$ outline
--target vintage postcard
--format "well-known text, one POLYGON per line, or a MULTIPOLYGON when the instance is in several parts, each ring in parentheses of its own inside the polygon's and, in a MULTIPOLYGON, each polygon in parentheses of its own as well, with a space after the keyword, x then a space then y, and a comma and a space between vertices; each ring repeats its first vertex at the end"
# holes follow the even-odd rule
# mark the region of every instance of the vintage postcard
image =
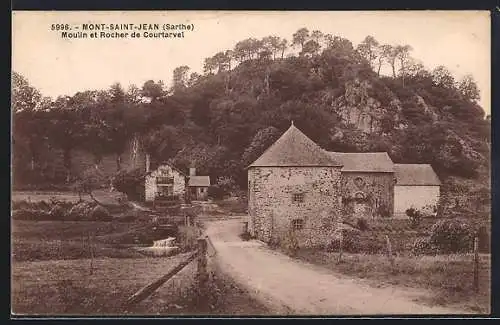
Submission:
POLYGON ((12 16, 12 113, 11 316, 208 315, 287 315, 457 315, 490 313, 491 162, 490 11, 479 11, 13 11, 12 16))

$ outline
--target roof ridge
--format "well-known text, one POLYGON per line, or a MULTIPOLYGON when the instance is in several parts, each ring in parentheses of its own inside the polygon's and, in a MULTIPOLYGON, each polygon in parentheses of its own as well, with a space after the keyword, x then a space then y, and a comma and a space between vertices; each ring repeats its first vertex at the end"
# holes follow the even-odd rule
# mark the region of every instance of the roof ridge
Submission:
POLYGON ((253 162, 247 168, 255 166, 342 166, 337 162, 332 160, 320 146, 296 127, 293 124, 271 145, 253 162))

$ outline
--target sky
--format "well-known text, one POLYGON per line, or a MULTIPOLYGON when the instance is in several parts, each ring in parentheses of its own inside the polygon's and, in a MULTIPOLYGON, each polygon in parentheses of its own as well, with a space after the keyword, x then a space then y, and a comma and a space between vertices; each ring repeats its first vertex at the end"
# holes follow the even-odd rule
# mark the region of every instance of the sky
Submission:
POLYGON ((491 27, 489 11, 274 11, 232 11, 178 11, 96 12, 14 11, 12 21, 12 69, 26 77, 44 96, 72 95, 77 92, 92 89, 105 89, 117 81, 126 87, 133 83, 139 87, 147 80, 163 80, 167 85, 171 84, 173 68, 183 65, 189 66, 192 72, 201 72, 204 58, 212 56, 219 51, 233 48, 236 42, 250 37, 261 38, 272 34, 292 40, 292 34, 302 27, 347 38, 356 46, 369 34, 383 44, 408 44, 413 47, 412 56, 422 62, 429 70, 439 65, 445 65, 458 80, 466 74, 471 74, 478 84, 481 94, 480 104, 487 113, 491 113, 490 102, 491 93, 490 58, 491 27), (92 39, 88 38, 68 39, 61 38, 61 32, 51 30, 52 24, 69 24, 73 29, 87 23, 112 24, 194 24, 194 31, 185 31, 184 38, 158 38, 92 39))

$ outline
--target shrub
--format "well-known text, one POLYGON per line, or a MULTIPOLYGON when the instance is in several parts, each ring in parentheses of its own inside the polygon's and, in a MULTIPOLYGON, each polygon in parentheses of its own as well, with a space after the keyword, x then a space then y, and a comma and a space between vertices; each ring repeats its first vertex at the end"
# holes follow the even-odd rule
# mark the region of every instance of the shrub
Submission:
POLYGON ((332 238, 327 246, 327 250, 337 252, 340 248, 340 233, 342 233, 342 248, 344 252, 355 253, 366 253, 373 254, 378 253, 384 249, 384 242, 377 237, 372 234, 366 233, 362 233, 356 229, 346 228, 335 230, 332 238))
POLYGON ((68 217, 72 219, 73 220, 88 219, 91 212, 95 205, 91 203, 87 202, 81 202, 74 205, 69 209, 68 213, 68 217))
POLYGON ((140 169, 135 169, 131 171, 126 171, 126 170, 118 172, 112 179, 112 183, 115 189, 122 193, 126 195, 128 200, 135 200, 142 201, 144 197, 144 192, 143 188, 144 182, 145 172, 140 169))
POLYGON ((67 212, 66 208, 62 205, 61 204, 57 204, 53 206, 49 213, 53 219, 54 220, 63 220, 66 216, 67 212))
POLYGON ((388 206, 385 204, 383 203, 378 206, 377 211, 378 216, 383 217, 381 218, 386 218, 390 217, 390 212, 388 206))
POLYGON ((250 233, 248 232, 244 232, 239 235, 239 236, 243 241, 247 241, 251 239, 250 233))
POLYGON ((102 206, 97 205, 92 209, 87 217, 89 219, 95 221, 111 221, 112 217, 107 209, 102 206))
POLYGON ((283 248, 288 255, 293 257, 297 255, 299 249, 299 245, 297 237, 294 230, 290 229, 291 230, 288 230, 284 237, 282 242, 283 246, 282 248, 283 248))
POLYGON ((445 219, 439 221, 432 226, 430 232, 430 242, 439 249, 442 253, 457 253, 470 251, 473 242, 474 232, 469 224, 453 219, 445 219))
POLYGON ((411 248, 411 253, 415 255, 436 255, 438 252, 438 247, 434 246, 429 237, 422 237, 415 239, 415 240, 411 248))
POLYGON ((410 208, 406 210, 406 214, 409 218, 409 220, 410 228, 414 229, 418 227, 421 224, 422 218, 421 212, 414 208, 410 208))
POLYGON ((11 209, 14 210, 25 209, 29 209, 31 206, 32 205, 25 200, 18 200, 16 201, 12 201, 11 205, 11 209))
POLYGON ((226 193, 225 192, 223 188, 218 185, 213 185, 208 188, 208 197, 213 198, 211 199, 219 200, 223 199, 226 193))
POLYGON ((20 210, 16 210, 12 211, 12 218, 16 220, 22 220, 41 221, 49 220, 53 219, 49 212, 41 210, 27 209, 18 209, 20 210))
POLYGON ((356 225, 358 229, 362 231, 369 230, 369 225, 367 220, 363 218, 358 218, 357 221, 356 225))

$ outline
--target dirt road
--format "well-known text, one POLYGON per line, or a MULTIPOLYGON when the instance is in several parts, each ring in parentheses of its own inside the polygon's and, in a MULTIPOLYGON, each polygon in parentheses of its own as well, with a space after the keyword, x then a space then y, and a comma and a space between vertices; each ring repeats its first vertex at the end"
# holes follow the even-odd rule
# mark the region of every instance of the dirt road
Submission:
POLYGON ((242 219, 227 220, 207 222, 207 234, 210 238, 217 252, 216 260, 220 268, 226 272, 241 286, 245 287, 253 296, 280 314, 309 315, 364 315, 387 314, 393 315, 400 314, 446 314, 467 313, 463 311, 421 305, 412 300, 423 293, 419 291, 394 287, 376 288, 369 285, 361 279, 355 279, 340 275, 327 269, 293 259, 283 254, 271 250, 264 244, 258 241, 242 241, 238 235, 242 229, 242 219))

